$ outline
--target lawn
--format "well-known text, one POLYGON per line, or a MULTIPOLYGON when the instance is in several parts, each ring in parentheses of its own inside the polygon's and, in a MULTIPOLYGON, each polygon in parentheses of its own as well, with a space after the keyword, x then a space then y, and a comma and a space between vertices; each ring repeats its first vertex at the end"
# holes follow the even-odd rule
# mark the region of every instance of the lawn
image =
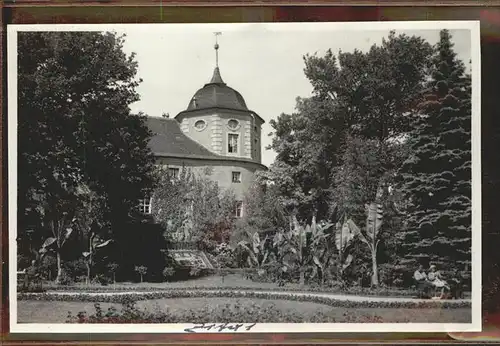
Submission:
MULTIPOLYGON (((137 308, 153 313, 157 311, 166 312, 176 315, 188 316, 205 311, 212 311, 213 316, 224 316, 225 310, 233 310, 244 311, 249 314, 263 312, 267 309, 277 311, 284 316, 293 314, 307 321, 319 313, 329 321, 342 322, 368 322, 403 323, 407 322, 422 323, 469 323, 471 319, 471 309, 466 308, 446 309, 433 308, 429 309, 357 308, 348 308, 332 307, 316 303, 281 300, 250 299, 240 298, 236 299, 226 298, 178 298, 176 299, 161 299, 142 301, 137 302, 137 308)), ((18 302, 18 323, 63 323, 67 321, 68 311, 74 316, 83 310, 89 315, 94 313, 95 309, 92 303, 80 302, 66 302, 36 301, 27 300, 18 302)), ((122 306, 112 303, 99 303, 105 312, 112 305, 120 311, 122 306)), ((233 321, 237 322, 256 322, 254 321, 233 321)), ((192 322, 187 319, 186 323, 192 322)))

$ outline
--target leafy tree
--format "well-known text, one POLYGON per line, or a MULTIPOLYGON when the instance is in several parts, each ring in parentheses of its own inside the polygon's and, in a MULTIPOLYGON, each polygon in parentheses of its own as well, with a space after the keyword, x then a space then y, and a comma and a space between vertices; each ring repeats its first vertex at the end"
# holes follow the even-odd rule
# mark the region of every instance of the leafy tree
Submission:
POLYGON ((464 63, 458 59, 454 51, 451 35, 446 29, 440 33, 440 40, 436 45, 431 67, 432 74, 425 91, 425 101, 421 103, 420 110, 414 117, 412 130, 409 135, 408 143, 410 155, 401 168, 401 188, 409 202, 406 208, 406 231, 402 234, 403 248, 409 260, 427 259, 431 261, 450 265, 470 263, 471 225, 471 109, 470 76, 466 75, 464 63))
POLYGON ((118 270, 119 266, 119 264, 117 263, 110 263, 106 266, 108 271, 112 274, 113 282, 114 283, 116 283, 116 271, 118 270))
POLYGON ((152 213, 155 219, 165 227, 165 238, 178 243, 187 242, 196 243, 201 249, 212 251, 218 243, 228 242, 234 216, 235 198, 231 191, 224 191, 207 175, 197 173, 182 167, 178 178, 172 178, 161 168, 158 173, 159 182, 153 194, 152 203, 153 208, 152 213))
POLYGON ((306 75, 313 87, 313 96, 308 99, 298 99, 295 114, 283 114, 275 121, 271 122, 274 137, 270 147, 277 152, 276 160, 267 174, 268 180, 273 182, 279 187, 286 205, 293 210, 298 210, 300 216, 305 217, 313 211, 320 220, 330 217, 335 196, 332 190, 335 186, 331 173, 342 164, 342 157, 348 135, 377 140, 384 143, 399 137, 406 133, 410 127, 409 113, 414 110, 420 98, 427 67, 432 50, 430 45, 419 37, 396 34, 392 31, 380 46, 375 45, 367 52, 355 51, 351 53, 340 52, 335 56, 331 50, 322 57, 308 55, 304 57, 306 75))
POLYGON ((265 178, 261 181, 262 177, 258 173, 255 185, 251 186, 244 198, 245 212, 242 217, 235 221, 231 237, 231 242, 236 243, 246 237, 247 232, 253 233, 257 232, 271 236, 277 232, 284 229, 288 226, 288 216, 283 203, 282 199, 276 186, 265 184, 265 178))
POLYGON ((365 205, 375 200, 380 193, 381 202, 387 207, 393 206, 396 199, 394 192, 396 173, 407 156, 407 147, 399 141, 381 142, 377 139, 367 139, 360 137, 347 136, 341 161, 341 165, 332 172, 333 179, 335 186, 333 190, 336 197, 335 201, 340 214, 347 214, 358 224, 366 220, 365 205))
POLYGON ((331 183, 329 172, 336 162, 335 156, 338 151, 338 144, 342 137, 337 130, 342 128, 335 125, 335 118, 332 122, 328 117, 331 112, 330 102, 326 102, 317 98, 310 99, 297 99, 297 112, 291 115, 281 114, 276 121, 272 119, 270 123, 274 130, 274 136, 270 148, 277 152, 277 158, 268 171, 263 174, 265 181, 277 188, 281 195, 280 202, 288 216, 297 212, 300 218, 311 218, 311 214, 316 214, 317 219, 324 219, 328 214, 328 203, 331 198, 329 188, 331 183))
POLYGON ((140 276, 140 281, 142 284, 143 280, 143 276, 147 274, 147 272, 148 268, 145 266, 137 266, 136 265, 135 270, 140 276))
POLYGON ((151 175, 154 159, 147 145, 150 135, 142 115, 131 114, 129 105, 140 98, 135 90, 140 80, 136 80, 137 64, 134 60, 134 55, 128 56, 123 52, 123 37, 112 33, 88 32, 27 32, 18 34, 18 65, 18 132, 19 230, 34 225, 39 229, 47 226, 53 235, 63 233, 72 219, 81 195, 78 190, 85 186, 103 200, 101 219, 108 220, 116 234, 146 188, 151 188, 152 180, 151 175))

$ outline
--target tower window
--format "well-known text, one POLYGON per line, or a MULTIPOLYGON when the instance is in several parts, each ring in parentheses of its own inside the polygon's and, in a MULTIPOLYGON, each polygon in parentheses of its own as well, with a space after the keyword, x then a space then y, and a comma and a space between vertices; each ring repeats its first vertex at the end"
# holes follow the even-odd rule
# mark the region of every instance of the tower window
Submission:
POLYGON ((203 120, 199 120, 195 122, 194 126, 196 130, 201 131, 205 129, 207 125, 205 121, 203 120))
POLYGON ((232 182, 235 183, 241 183, 241 172, 234 171, 233 173, 232 171, 232 182))
POLYGON ((242 217, 243 213, 243 205, 242 201, 237 201, 235 204, 235 217, 240 218, 242 217))
POLYGON ((238 153, 238 134, 228 134, 228 153, 238 153))
POLYGON ((233 130, 237 130, 239 127, 239 122, 237 120, 233 119, 232 119, 228 121, 227 125, 229 129, 233 130))
POLYGON ((141 213, 146 214, 151 214, 152 212, 152 198, 143 198, 145 199, 140 199, 139 202, 138 208, 141 213))

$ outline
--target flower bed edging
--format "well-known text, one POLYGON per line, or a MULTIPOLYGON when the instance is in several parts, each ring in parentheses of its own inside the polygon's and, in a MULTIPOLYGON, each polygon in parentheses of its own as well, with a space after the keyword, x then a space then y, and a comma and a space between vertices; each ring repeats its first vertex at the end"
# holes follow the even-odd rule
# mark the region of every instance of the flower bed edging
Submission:
POLYGON ((138 292, 151 291, 196 290, 224 290, 228 291, 243 290, 261 291, 278 290, 284 292, 303 292, 336 294, 374 296, 381 297, 412 297, 416 296, 417 292, 413 290, 394 290, 390 291, 384 290, 378 290, 362 289, 358 291, 334 289, 329 290, 323 287, 306 287, 302 288, 296 287, 281 287, 273 288, 241 286, 225 286, 219 287, 201 286, 179 287, 129 287, 123 286, 113 287, 112 285, 99 287, 71 286, 58 286, 47 285, 45 288, 52 291, 66 291, 73 290, 96 293, 127 291, 133 290, 138 292))
POLYGON ((472 304, 468 301, 453 302, 433 301, 404 301, 400 302, 396 301, 362 301, 344 300, 304 293, 300 294, 286 294, 270 292, 248 291, 208 290, 187 290, 175 290, 145 293, 105 294, 95 294, 91 295, 86 293, 72 294, 60 294, 46 293, 38 294, 22 293, 18 294, 18 300, 57 301, 98 302, 102 302, 123 304, 131 301, 182 298, 250 298, 276 300, 285 300, 317 303, 334 307, 353 308, 436 308, 444 309, 470 308, 472 304))

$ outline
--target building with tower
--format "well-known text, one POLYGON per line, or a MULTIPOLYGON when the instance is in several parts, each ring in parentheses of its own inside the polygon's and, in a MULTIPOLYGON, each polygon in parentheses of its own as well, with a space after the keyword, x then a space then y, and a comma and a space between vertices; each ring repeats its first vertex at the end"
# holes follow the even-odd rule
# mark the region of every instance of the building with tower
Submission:
MULTIPOLYGON (((168 168, 169 174, 175 177, 182 167, 204 174, 209 171, 211 179, 217 182, 221 188, 233 190, 238 201, 235 210, 235 216, 241 217, 244 212, 243 198, 253 183, 255 171, 267 169, 261 162, 262 153, 261 144, 261 133, 264 120, 255 112, 249 109, 240 93, 227 85, 222 78, 218 63, 218 52, 219 46, 217 41, 215 45, 216 59, 216 64, 211 80, 196 92, 189 102, 186 109, 178 114, 173 118, 147 118, 147 124, 153 135, 150 141, 149 145, 157 159, 157 164, 168 168)), ((141 202, 141 210, 146 213, 151 212, 151 201, 145 200, 141 202)))

